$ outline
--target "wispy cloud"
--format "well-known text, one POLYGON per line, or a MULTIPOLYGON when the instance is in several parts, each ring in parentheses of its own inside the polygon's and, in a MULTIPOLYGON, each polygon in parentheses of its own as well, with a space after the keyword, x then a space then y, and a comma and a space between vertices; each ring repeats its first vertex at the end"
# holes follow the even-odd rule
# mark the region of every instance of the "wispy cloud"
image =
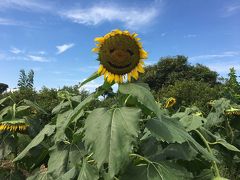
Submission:
POLYGON ((103 5, 105 6, 97 5, 99 6, 94 6, 89 8, 83 9, 82 8, 69 10, 65 11, 61 13, 62 16, 67 18, 76 23, 88 25, 97 25, 104 22, 108 22, 119 21, 123 23, 126 28, 133 29, 137 29, 141 27, 145 26, 152 22, 158 15, 159 11, 159 6, 156 5, 154 6, 143 8, 137 8, 122 7, 118 5, 103 5))
POLYGON ((197 56, 193 56, 189 58, 189 59, 193 61, 202 60, 212 59, 221 58, 232 57, 240 55, 240 52, 238 51, 225 51, 225 52, 217 54, 206 54, 197 56))
POLYGON ((240 3, 234 3, 236 4, 232 4, 227 6, 223 8, 223 12, 222 16, 224 17, 228 17, 240 12, 240 3))
POLYGON ((19 54, 24 53, 24 51, 14 47, 13 46, 10 50, 10 52, 12 52, 14 54, 19 54))
POLYGON ((208 54, 196 56, 190 57, 189 60, 194 63, 197 62, 199 62, 207 66, 211 69, 221 74, 225 74, 228 73, 230 68, 233 67, 237 70, 240 70, 240 51, 227 51, 217 54, 208 54))
POLYGON ((57 54, 60 54, 66 51, 74 46, 74 44, 72 43, 68 43, 70 44, 65 44, 57 46, 56 47, 58 51, 57 50, 57 54))
POLYGON ((80 88, 80 90, 84 89, 91 92, 95 91, 95 89, 102 85, 102 82, 97 82, 94 80, 84 85, 80 88))
POLYGON ((26 10, 35 11, 50 10, 51 8, 52 7, 45 3, 40 3, 39 1, 35 0, 1 0, 0 3, 0 11, 3 11, 7 9, 11 9, 26 10))
POLYGON ((211 69, 221 74, 225 74, 225 76, 228 72, 229 74, 229 69, 233 67, 235 68, 235 70, 239 71, 240 69, 240 63, 239 65, 240 60, 239 59, 231 60, 232 59, 225 61, 215 61, 203 63, 205 64, 211 69))
POLYGON ((3 18, 0 17, 0 25, 9 26, 11 26, 24 25, 21 23, 11 19, 3 18))
POLYGON ((28 56, 29 60, 39 62, 49 62, 49 61, 46 57, 33 55, 28 55, 27 58, 28 56))

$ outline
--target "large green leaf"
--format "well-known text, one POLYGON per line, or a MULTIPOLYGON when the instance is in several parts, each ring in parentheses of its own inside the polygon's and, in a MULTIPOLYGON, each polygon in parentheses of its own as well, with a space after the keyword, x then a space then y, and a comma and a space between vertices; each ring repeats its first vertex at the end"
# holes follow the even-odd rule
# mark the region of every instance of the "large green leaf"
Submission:
POLYGON ((91 165, 84 159, 83 162, 78 178, 78 180, 98 180, 99 178, 99 174, 97 168, 91 165))
POLYGON ((72 120, 73 122, 75 118, 79 116, 79 115, 86 106, 87 105, 96 98, 96 94, 94 93, 90 95, 86 98, 80 103, 79 104, 72 112, 70 116, 72 116, 68 119, 68 123, 72 122, 72 120))
POLYGON ((219 161, 209 153, 199 144, 189 135, 179 122, 175 120, 165 116, 161 116, 163 117, 160 119, 157 118, 149 119, 146 125, 146 126, 152 134, 155 137, 159 140, 164 141, 166 141, 170 143, 176 142, 178 143, 182 143, 187 141, 197 150, 204 155, 205 158, 209 160, 213 160, 217 162, 219 161))
POLYGON ((54 136, 55 141, 56 143, 62 141, 64 141, 66 139, 65 130, 66 129, 69 122, 69 118, 71 113, 72 113, 73 109, 72 111, 71 109, 63 113, 61 113, 57 115, 56 124, 56 132, 54 136))
POLYGON ((236 147, 229 143, 225 140, 218 134, 219 135, 215 135, 208 130, 204 128, 201 128, 201 130, 211 136, 211 137, 215 139, 215 142, 210 142, 208 143, 212 145, 219 144, 223 146, 229 150, 231 151, 240 152, 240 150, 236 147))
POLYGON ((120 176, 120 180, 131 180, 135 179, 140 180, 185 180, 192 179, 192 174, 187 171, 187 170, 172 163, 166 162, 156 163, 158 162, 153 162, 149 161, 144 164, 135 166, 131 164, 127 167, 125 172, 120 176))
POLYGON ((125 84, 120 84, 119 87, 119 91, 120 93, 132 95, 133 97, 137 97, 138 101, 143 105, 152 111, 157 115, 160 113, 160 109, 158 105, 156 103, 154 98, 152 94, 146 86, 147 85, 135 83, 127 83, 125 84))
POLYGON ((76 177, 77 173, 77 169, 78 168, 74 167, 68 171, 57 179, 58 180, 72 180, 76 177))
POLYGON ((15 159, 13 160, 16 161, 21 160, 28 152, 29 150, 38 145, 44 140, 45 136, 49 136, 53 134, 55 130, 55 125, 46 125, 42 130, 31 142, 15 159))
POLYGON ((182 159, 180 160, 185 160, 189 161, 194 159, 198 153, 193 147, 189 145, 190 144, 186 142, 181 144, 176 143, 168 145, 167 147, 163 149, 160 153, 156 154, 155 155, 155 156, 150 159, 154 159, 154 161, 165 160, 171 160, 169 159, 177 160, 182 159))
POLYGON ((52 113, 52 114, 56 114, 62 112, 62 111, 66 111, 70 106, 70 102, 68 101, 64 102, 62 102, 55 107, 53 108, 52 113))
POLYGON ((66 170, 68 158, 69 152, 69 148, 66 148, 68 147, 62 145, 58 145, 57 147, 50 152, 50 157, 48 163, 48 172, 52 177, 57 178, 64 174, 66 170))
POLYGON ((105 108, 100 108, 96 109, 90 114, 86 120, 85 128, 85 136, 84 138, 86 147, 94 153, 94 158, 96 161, 99 169, 104 163, 108 163, 108 171, 111 178, 113 178, 115 174, 117 174, 123 165, 127 163, 129 158, 128 155, 132 150, 133 146, 133 142, 135 141, 138 134, 139 129, 138 124, 140 114, 140 110, 136 108, 122 107, 108 110, 105 108))
POLYGON ((178 121, 184 126, 187 131, 191 131, 197 129, 203 125, 207 120, 204 118, 203 117, 192 114, 191 115, 185 116, 178 121))
POLYGON ((41 108, 38 104, 34 103, 31 101, 24 99, 23 102, 27 105, 37 110, 38 111, 43 113, 44 114, 48 114, 45 110, 41 108))
POLYGON ((189 173, 183 168, 177 167, 176 165, 168 163, 163 162, 161 163, 154 163, 148 164, 147 169, 147 176, 148 180, 183 180, 192 179, 192 177, 191 173, 189 173))

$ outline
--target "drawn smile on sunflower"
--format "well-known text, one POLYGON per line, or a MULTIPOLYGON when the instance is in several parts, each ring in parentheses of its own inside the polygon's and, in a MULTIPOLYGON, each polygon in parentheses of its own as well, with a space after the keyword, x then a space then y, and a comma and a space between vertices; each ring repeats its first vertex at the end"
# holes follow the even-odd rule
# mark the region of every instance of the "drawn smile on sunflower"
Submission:
POLYGON ((147 52, 142 48, 142 44, 139 42, 140 38, 136 38, 137 34, 136 33, 130 34, 128 31, 114 30, 102 37, 95 38, 95 41, 98 42, 97 47, 92 50, 98 54, 98 58, 100 62, 100 65, 98 70, 98 74, 104 75, 104 79, 111 83, 114 81, 116 83, 123 83, 123 77, 127 76, 130 83, 132 76, 136 81, 139 77, 139 73, 144 73, 143 64, 144 64, 143 60, 147 58, 147 52))

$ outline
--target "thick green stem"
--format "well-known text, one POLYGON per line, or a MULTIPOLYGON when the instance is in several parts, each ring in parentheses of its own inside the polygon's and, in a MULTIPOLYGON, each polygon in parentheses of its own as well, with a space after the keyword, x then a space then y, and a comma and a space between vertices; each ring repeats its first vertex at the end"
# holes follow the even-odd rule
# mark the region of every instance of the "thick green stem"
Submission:
MULTIPOLYGON (((200 137, 206 146, 208 151, 209 151, 209 153, 213 155, 213 153, 210 147, 208 142, 201 133, 197 130, 194 131, 200 136, 200 137)), ((220 177, 219 169, 218 168, 216 162, 212 160, 211 162, 214 170, 214 173, 216 177, 220 177)))
POLYGON ((230 137, 230 141, 232 145, 233 142, 234 134, 231 127, 228 119, 227 118, 226 124, 227 128, 229 131, 230 137))
MULTIPOLYGON (((15 147, 14 152, 14 157, 15 159, 18 155, 18 139, 17 132, 14 132, 14 143, 15 147)), ((15 162, 14 166, 15 164, 15 170, 17 170, 17 163, 15 162)))

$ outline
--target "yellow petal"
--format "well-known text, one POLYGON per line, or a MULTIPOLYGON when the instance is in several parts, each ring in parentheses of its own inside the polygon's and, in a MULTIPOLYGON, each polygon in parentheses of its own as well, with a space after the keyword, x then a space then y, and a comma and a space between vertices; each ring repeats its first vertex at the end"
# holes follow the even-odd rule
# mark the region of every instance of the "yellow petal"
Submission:
POLYGON ((138 79, 138 73, 136 67, 133 71, 132 69, 131 75, 132 73, 132 77, 136 80, 138 79))
POLYGON ((139 35, 137 33, 133 33, 132 36, 132 37, 136 38, 135 37, 139 35))
POLYGON ((148 54, 145 50, 141 49, 140 52, 140 58, 143 59, 147 59, 148 55, 148 54))
POLYGON ((144 73, 145 72, 143 68, 141 63, 139 63, 137 67, 137 71, 141 73, 144 73))
POLYGON ((117 34, 122 34, 122 31, 118 29, 114 30, 117 34))
POLYGON ((98 70, 97 73, 100 74, 101 73, 103 69, 103 65, 100 65, 98 70))
POLYGON ((108 76, 109 73, 106 69, 106 72, 104 74, 104 79, 106 80, 108 76))
POLYGON ((104 75, 106 71, 106 70, 103 66, 103 70, 101 71, 101 75, 104 75))
POLYGON ((92 51, 98 53, 100 49, 98 48, 93 48, 92 51))
POLYGON ((110 73, 109 74, 107 80, 107 81, 111 83, 114 79, 114 74, 110 73))
POLYGON ((121 74, 119 77, 119 83, 123 83, 123 76, 121 74))
POLYGON ((93 40, 100 43, 102 43, 104 42, 104 37, 98 37, 93 40))
POLYGON ((132 77, 131 73, 128 73, 128 81, 131 82, 131 75, 132 77))
POLYGON ((144 61, 142 59, 138 62, 142 65, 144 65, 144 61))
POLYGON ((137 42, 137 45, 140 47, 138 48, 142 48, 142 43, 141 42, 137 42))
POLYGON ((115 74, 115 80, 114 78, 115 83, 119 83, 119 78, 120 80, 119 75, 115 74))

